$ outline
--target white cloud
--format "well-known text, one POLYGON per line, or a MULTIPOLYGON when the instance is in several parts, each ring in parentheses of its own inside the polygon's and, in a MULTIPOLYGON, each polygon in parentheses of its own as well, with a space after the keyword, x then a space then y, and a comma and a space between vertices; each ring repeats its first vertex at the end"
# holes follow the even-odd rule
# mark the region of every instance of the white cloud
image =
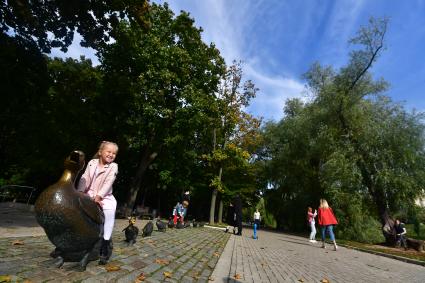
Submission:
POLYGON ((333 4, 332 10, 327 16, 330 20, 326 27, 320 43, 320 48, 318 54, 322 57, 317 59, 319 59, 327 64, 333 64, 341 65, 347 57, 348 40, 356 35, 355 33, 358 27, 359 16, 364 5, 364 0, 350 0, 348 1, 335 1, 333 4))
MULTIPOLYGON (((214 42, 217 47, 228 64, 231 64, 233 60, 243 60, 244 79, 251 79, 256 86, 260 89, 256 98, 253 99, 247 110, 256 116, 261 116, 267 119, 272 119, 279 120, 283 115, 283 107, 287 98, 301 97, 304 89, 303 84, 288 73, 283 76, 279 74, 274 74, 268 70, 267 64, 261 64, 261 62, 273 62, 276 58, 269 58, 275 54, 268 54, 260 55, 265 57, 253 57, 252 53, 257 51, 261 46, 262 42, 255 42, 255 37, 252 33, 252 27, 258 24, 258 14, 262 13, 261 18, 268 18, 265 9, 272 9, 276 2, 271 5, 266 1, 239 1, 210 0, 206 1, 174 1, 170 2, 170 7, 176 12, 182 10, 188 11, 195 20, 195 26, 201 26, 204 30, 202 37, 206 43, 214 42)), ((162 4, 163 1, 156 1, 162 4)), ((276 25, 276 22, 270 23, 276 25)))
POLYGON ((305 94, 305 87, 301 82, 293 78, 274 75, 267 75, 256 70, 255 66, 249 65, 245 65, 245 73, 247 77, 251 79, 260 90, 256 98, 254 98, 248 110, 254 115, 263 117, 267 120, 280 120, 283 116, 283 108, 287 99, 298 97, 304 99, 303 94, 305 94))

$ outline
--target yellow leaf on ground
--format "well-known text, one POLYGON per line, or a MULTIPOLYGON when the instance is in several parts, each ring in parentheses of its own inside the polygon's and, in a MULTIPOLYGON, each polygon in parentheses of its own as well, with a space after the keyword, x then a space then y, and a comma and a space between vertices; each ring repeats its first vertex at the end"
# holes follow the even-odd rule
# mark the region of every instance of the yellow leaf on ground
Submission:
POLYGON ((24 241, 20 240, 14 240, 12 243, 12 245, 24 245, 24 241))
POLYGON ((234 276, 234 279, 238 279, 237 280, 242 278, 242 276, 241 275, 236 273, 234 276))
POLYGON ((163 272, 164 276, 167 278, 171 278, 172 274, 171 272, 163 272))
POLYGON ((136 279, 134 283, 139 283, 145 280, 146 278, 145 274, 143 272, 137 276, 136 279))
POLYGON ((213 255, 216 257, 219 257, 221 255, 217 252, 216 251, 213 255))
POLYGON ((0 283, 12 282, 11 281, 11 276, 9 275, 0 275, 0 283))
POLYGON ((112 264, 107 264, 105 267, 105 268, 108 272, 117 271, 121 269, 120 266, 112 264))
POLYGON ((301 282, 305 282, 305 280, 301 278, 297 281, 301 282))
POLYGON ((26 279, 22 282, 25 283, 32 283, 32 281, 28 279, 26 279))
POLYGON ((157 263, 163 265, 168 265, 169 263, 169 261, 164 259, 155 259, 155 263, 157 263))
POLYGON ((197 272, 193 272, 192 274, 192 278, 196 279, 197 281, 200 277, 200 274, 198 270, 197 272))
POLYGON ((331 282, 327 279, 325 278, 320 281, 322 283, 329 283, 331 282))
POLYGON ((210 281, 214 281, 215 279, 215 278, 211 276, 207 279, 210 281))

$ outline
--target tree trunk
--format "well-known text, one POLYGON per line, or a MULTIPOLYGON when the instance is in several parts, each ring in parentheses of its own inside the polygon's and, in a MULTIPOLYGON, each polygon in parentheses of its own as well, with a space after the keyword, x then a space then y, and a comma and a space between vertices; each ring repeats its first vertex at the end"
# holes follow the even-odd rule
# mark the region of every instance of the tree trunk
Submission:
POLYGON ((143 148, 141 160, 135 176, 131 184, 128 197, 127 203, 127 207, 126 216, 128 216, 132 213, 135 203, 138 192, 139 191, 141 186, 142 178, 147 168, 152 161, 157 157, 158 153, 156 152, 151 152, 148 146, 146 144, 143 148))
POLYGON ((217 189, 214 189, 212 193, 211 203, 210 210, 209 224, 213 225, 215 223, 214 219, 215 213, 215 206, 217 194, 218 193, 217 189))
POLYGON ((411 238, 406 238, 406 240, 408 247, 410 247, 420 252, 423 252, 425 250, 424 247, 424 242, 423 240, 419 240, 411 238))
POLYGON ((219 204, 218 219, 218 223, 220 224, 222 223, 223 209, 223 202, 221 198, 219 204))
POLYGON ((396 242, 396 233, 394 227, 394 221, 389 215, 388 210, 384 208, 383 210, 382 208, 378 210, 380 210, 380 214, 382 226, 382 231, 385 238, 386 244, 389 246, 394 246, 396 242))

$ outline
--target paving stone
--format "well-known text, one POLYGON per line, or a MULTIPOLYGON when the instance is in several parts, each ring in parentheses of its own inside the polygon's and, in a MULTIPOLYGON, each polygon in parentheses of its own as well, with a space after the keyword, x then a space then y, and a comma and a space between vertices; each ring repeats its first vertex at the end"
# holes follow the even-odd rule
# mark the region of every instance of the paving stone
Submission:
POLYGON ((89 263, 85 272, 79 272, 75 270, 76 263, 66 262, 62 268, 58 269, 53 266, 55 260, 51 258, 49 254, 54 248, 45 235, 41 235, 33 237, 16 237, 0 238, 0 275, 5 274, 12 275, 14 282, 27 278, 34 282, 83 282, 87 283, 94 282, 133 282, 143 271, 146 277, 145 282, 192 282, 196 281, 187 274, 192 270, 197 273, 198 278, 208 278, 212 271, 205 263, 210 260, 210 255, 216 251, 225 248, 219 244, 229 239, 229 235, 225 235, 220 231, 212 229, 195 229, 168 230, 164 233, 155 233, 149 238, 141 238, 131 247, 127 247, 121 232, 122 227, 117 226, 113 234, 114 248, 110 263, 119 266, 121 270, 107 272, 104 266, 99 266, 96 260, 89 263), (12 242, 17 240, 24 241, 24 245, 13 246, 12 242), (163 271, 172 272, 172 278, 165 278, 163 271), (155 259, 162 259, 169 262, 164 264, 155 263, 155 259))
POLYGON ((324 250, 318 245, 311 244, 305 238, 279 233, 260 231, 258 241, 250 237, 251 230, 245 228, 243 237, 232 235, 223 252, 224 256, 218 262, 212 275, 215 282, 301 282, 300 278, 306 282, 319 282, 326 278, 331 282, 425 282, 425 267, 371 254, 344 248, 339 248, 337 252, 328 249, 324 250), (239 274, 242 278, 234 279, 235 274, 239 274))

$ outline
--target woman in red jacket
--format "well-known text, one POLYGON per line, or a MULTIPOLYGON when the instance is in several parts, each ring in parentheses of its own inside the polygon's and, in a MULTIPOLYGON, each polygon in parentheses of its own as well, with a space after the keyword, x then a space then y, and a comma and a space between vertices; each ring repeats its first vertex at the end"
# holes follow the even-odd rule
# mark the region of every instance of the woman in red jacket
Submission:
POLYGON ((339 224, 338 223, 334 214, 332 210, 325 199, 320 199, 320 206, 318 212, 318 221, 321 228, 322 244, 322 248, 325 248, 325 234, 327 231, 330 237, 330 238, 333 243, 335 252, 337 249, 337 245, 335 239, 335 237, 333 231, 333 226, 337 224, 339 224))

